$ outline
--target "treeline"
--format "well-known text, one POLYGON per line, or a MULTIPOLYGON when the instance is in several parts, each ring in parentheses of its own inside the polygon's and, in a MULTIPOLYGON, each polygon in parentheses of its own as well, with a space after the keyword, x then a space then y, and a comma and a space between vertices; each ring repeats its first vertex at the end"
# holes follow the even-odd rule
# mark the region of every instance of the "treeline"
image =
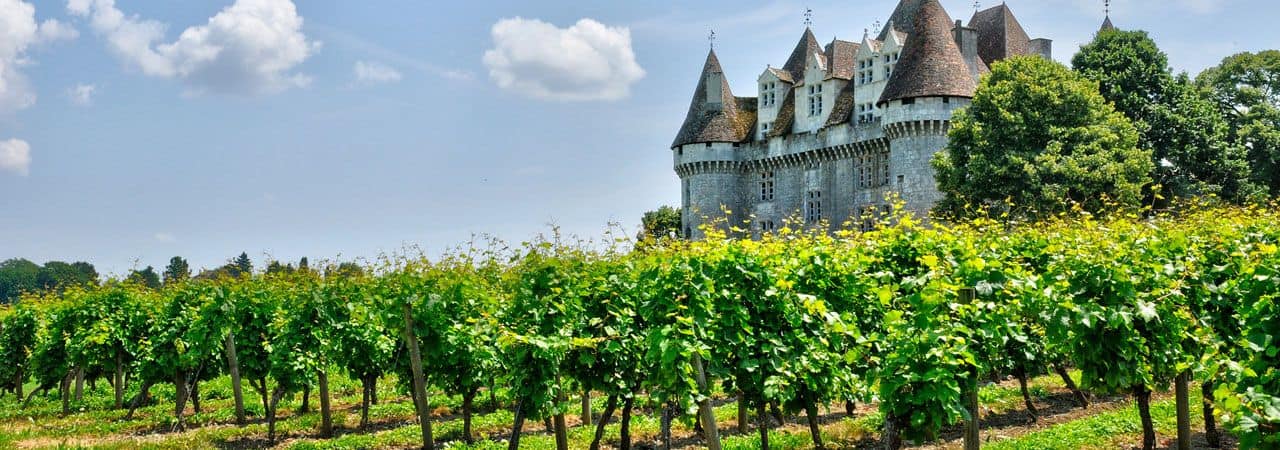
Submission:
MULTIPOLYGON (((26 380, 67 402, 73 387, 86 379, 105 379, 116 388, 115 408, 136 407, 155 384, 175 384, 177 425, 189 401, 198 401, 201 381, 225 374, 231 376, 238 422, 245 423, 244 401, 260 401, 274 439, 274 408, 285 395, 310 389, 320 394, 322 435, 331 434, 328 378, 340 372, 364 384, 364 426, 375 383, 390 373, 415 402, 426 446, 433 446, 430 392, 462 396, 464 424, 469 424, 476 395, 499 385, 509 390, 514 417, 509 445, 515 450, 526 422, 550 417, 560 449, 567 448, 564 415, 572 398, 594 391, 606 400, 592 447, 599 448, 605 425, 620 413, 621 448, 630 448, 629 419, 641 405, 662 412, 664 428, 678 414, 694 414, 706 446, 720 447, 710 400, 716 391, 737 397, 743 433, 753 410, 763 449, 775 414, 804 414, 819 449, 818 413, 832 405, 877 402, 884 419, 884 447, 936 439, 942 429, 975 417, 965 399, 979 381, 1012 376, 1022 381, 1030 416, 1037 415, 1024 381, 1039 374, 1060 374, 1086 407, 1091 393, 1134 395, 1143 424, 1145 448, 1154 448, 1155 438, 1148 407, 1152 392, 1178 386, 1182 442, 1189 438, 1188 387, 1198 380, 1210 443, 1218 438, 1216 419, 1223 416, 1244 447, 1280 445, 1280 226, 1275 208, 1222 208, 1149 218, 1076 216, 1019 227, 983 220, 962 225, 925 227, 907 217, 885 217, 879 230, 831 235, 785 230, 753 242, 712 234, 703 242, 659 241, 634 251, 550 237, 507 250, 501 247, 455 253, 438 259, 390 259, 366 272, 297 271, 175 283, 154 291, 129 282, 25 297, 0 316, 0 389, 21 395, 26 380), (1082 373, 1078 388, 1067 374, 1070 367, 1082 373)), ((473 439, 469 425, 461 438, 473 439)))
MULTIPOLYGON (((68 263, 57 261, 49 261, 42 266, 21 257, 0 262, 0 304, 12 303, 25 293, 59 292, 72 287, 91 287, 100 285, 102 281, 94 266, 87 262, 68 263)), ((152 289, 159 289, 165 286, 184 282, 191 279, 212 280, 227 278, 237 278, 255 273, 254 265, 247 254, 243 252, 222 265, 212 269, 203 270, 194 275, 187 260, 178 256, 173 257, 160 273, 152 266, 131 270, 125 277, 125 281, 152 289)), ((307 257, 303 257, 296 263, 284 263, 274 260, 269 261, 264 269, 266 274, 271 275, 313 271, 307 257)), ((324 270, 352 274, 362 272, 364 268, 353 262, 343 262, 324 270)))

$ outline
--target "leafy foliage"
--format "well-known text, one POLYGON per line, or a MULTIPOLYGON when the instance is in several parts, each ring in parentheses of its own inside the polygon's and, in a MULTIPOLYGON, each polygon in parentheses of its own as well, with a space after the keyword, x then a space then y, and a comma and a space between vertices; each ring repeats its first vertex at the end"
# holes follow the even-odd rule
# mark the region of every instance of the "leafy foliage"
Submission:
POLYGON ((1047 216, 1071 209, 1073 205, 1080 205, 1087 211, 1101 211, 1110 203, 1122 208, 1136 208, 1143 198, 1142 188, 1151 182, 1152 160, 1151 151, 1138 147, 1138 131, 1099 94, 1096 85, 1055 62, 1034 56, 1013 58, 994 64, 990 75, 983 77, 970 106, 953 116, 948 148, 934 159, 939 189, 946 195, 938 210, 955 215, 967 215, 980 207, 1009 208, 1016 217, 1047 216))

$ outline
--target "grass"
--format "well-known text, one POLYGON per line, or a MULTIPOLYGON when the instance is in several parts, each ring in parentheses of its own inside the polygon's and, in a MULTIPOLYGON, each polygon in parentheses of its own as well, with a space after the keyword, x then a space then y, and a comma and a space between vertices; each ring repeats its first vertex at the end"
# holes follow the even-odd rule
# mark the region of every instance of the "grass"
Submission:
MULTIPOLYGON (((286 398, 279 407, 278 440, 273 446, 266 441, 267 428, 256 392, 246 389, 245 401, 251 424, 241 427, 234 425, 230 383, 226 377, 201 383, 202 413, 185 417, 186 430, 174 430, 172 386, 157 385, 152 392, 156 403, 139 409, 132 419, 124 419, 125 411, 111 410, 113 395, 106 382, 86 391, 84 400, 73 405, 73 413, 63 417, 56 393, 35 398, 27 409, 20 408, 12 395, 0 399, 0 448, 186 449, 191 448, 364 449, 410 448, 420 444, 420 433, 411 402, 399 392, 392 377, 378 383, 380 403, 370 410, 371 430, 359 431, 361 391, 358 383, 336 374, 331 376, 335 437, 322 440, 317 433, 320 426, 319 402, 313 391, 310 403, 313 411, 299 414, 300 397, 286 398)), ((1081 417, 1037 428, 1017 426, 982 431, 992 439, 983 447, 998 449, 1037 449, 1116 448, 1141 439, 1137 413, 1129 402, 1097 405, 1081 417)), ((440 447, 454 449, 505 449, 513 418, 509 409, 489 410, 487 393, 477 398, 477 411, 472 424, 476 441, 472 444, 462 443, 461 398, 437 393, 431 396, 433 434, 440 447)), ((878 439, 883 420, 874 407, 862 406, 854 416, 844 416, 843 405, 825 411, 821 432, 829 448, 852 448, 865 446, 878 439)), ((737 434, 737 405, 729 400, 714 409, 725 449, 754 449, 760 446, 758 432, 752 427, 746 434, 737 434)), ((987 414, 1015 414, 1024 408, 1021 393, 1015 382, 983 385, 979 395, 987 414)), ((813 446, 803 417, 792 417, 786 425, 770 430, 771 449, 807 449, 813 446)), ((633 443, 654 442, 659 432, 659 419, 648 410, 638 410, 631 425, 633 443)), ((542 420, 527 420, 520 448, 555 449, 554 437, 545 431, 542 420)), ((1160 398, 1153 402, 1152 412, 1161 438, 1171 436, 1175 427, 1172 400, 1160 398)), ((1065 392, 1059 377, 1052 375, 1032 379, 1032 396, 1040 400, 1065 392)), ((596 427, 575 426, 579 417, 570 414, 570 449, 587 449, 596 427)), ((682 417, 672 425, 676 443, 689 447, 702 446, 692 433, 692 417, 682 417)), ((605 430, 605 443, 615 442, 619 439, 618 410, 605 430)), ((955 441, 931 444, 940 447, 954 447, 955 441)), ((597 398, 594 405, 598 414, 604 399, 597 398)), ((498 391, 498 400, 505 404, 505 392, 498 391)), ((1199 420, 1197 401, 1192 416, 1199 420)))

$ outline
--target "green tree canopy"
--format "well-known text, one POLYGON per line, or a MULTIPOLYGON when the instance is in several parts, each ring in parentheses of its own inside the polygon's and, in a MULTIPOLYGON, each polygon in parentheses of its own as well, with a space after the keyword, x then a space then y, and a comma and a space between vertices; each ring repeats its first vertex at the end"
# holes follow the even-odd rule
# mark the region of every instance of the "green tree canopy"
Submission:
POLYGON ((60 290, 72 286, 83 286, 96 284, 98 280, 98 274, 91 264, 84 262, 69 263, 58 261, 49 261, 37 272, 37 287, 46 290, 60 290))
POLYGON ((163 280, 166 285, 184 281, 191 277, 191 272, 189 264, 184 258, 177 256, 173 256, 170 260, 163 273, 163 280))
POLYGON ((230 263, 235 267, 234 276, 247 275, 251 275, 253 271, 253 266, 251 261, 245 252, 243 252, 230 263))
POLYGON ((158 289, 162 286, 160 276, 154 269, 152 266, 148 266, 144 269, 131 271, 126 281, 133 283, 152 289, 158 289))
POLYGON ((1224 116, 1194 88, 1186 77, 1173 75, 1166 55, 1144 31, 1105 30, 1097 34, 1094 40, 1083 47, 1072 59, 1073 68, 1083 76, 1099 83, 1099 91, 1120 112, 1133 121, 1140 134, 1139 147, 1151 150, 1155 182, 1161 185, 1164 194, 1185 196, 1216 194, 1232 200, 1241 200, 1256 192, 1249 181, 1249 168, 1243 148, 1230 142, 1224 116))
POLYGON ((1269 50, 1256 53, 1241 53, 1225 58, 1220 65, 1206 70, 1197 77, 1197 84, 1205 90, 1229 123, 1229 134, 1233 142, 1245 149, 1252 169, 1252 180, 1267 189, 1273 195, 1280 194, 1280 50, 1269 50))
POLYGON ((0 303, 11 303, 17 299, 21 293, 34 290, 38 287, 37 277, 41 267, 26 259, 15 258, 0 262, 0 303))
POLYGON ((681 213, 679 209, 670 206, 664 205, 653 211, 649 211, 644 214, 642 218, 641 230, 638 237, 639 239, 654 238, 654 239, 671 236, 681 237, 681 213))
POLYGON ((1110 206, 1130 208, 1140 205, 1143 186, 1150 184, 1152 167, 1151 152, 1137 147, 1138 133, 1130 121, 1114 109, 1098 92, 1097 83, 1080 77, 1061 64, 1037 56, 1013 58, 993 65, 991 74, 982 79, 971 105, 953 116, 948 152, 940 152, 934 159, 939 187, 946 197, 939 205, 940 212, 963 216, 978 206, 1004 208, 1017 217, 1035 217, 1066 210, 1077 204, 1089 211, 1098 211, 1110 206))

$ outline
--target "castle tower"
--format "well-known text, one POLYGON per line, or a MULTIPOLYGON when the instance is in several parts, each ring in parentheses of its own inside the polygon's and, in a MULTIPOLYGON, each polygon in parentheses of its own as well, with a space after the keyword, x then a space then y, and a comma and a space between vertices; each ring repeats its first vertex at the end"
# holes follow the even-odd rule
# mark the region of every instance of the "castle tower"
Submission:
POLYGON ((900 8, 912 2, 914 20, 897 68, 890 77, 878 103, 884 110, 883 126, 890 143, 890 190, 898 193, 914 213, 926 215, 929 207, 943 197, 937 188, 931 161, 935 153, 944 149, 948 142, 947 134, 954 111, 969 104, 977 85, 953 34, 954 24, 938 0, 924 0, 917 2, 904 1, 900 8))
POLYGON ((699 228, 705 219, 725 218, 734 226, 743 220, 743 200, 740 196, 742 181, 742 161, 739 152, 741 144, 749 140, 755 124, 756 110, 755 98, 738 98, 733 95, 714 50, 708 55, 684 122, 671 147, 676 170, 682 185, 682 223, 685 236, 695 238, 703 236, 699 228), (721 212, 726 208, 734 214, 726 218, 721 212))

